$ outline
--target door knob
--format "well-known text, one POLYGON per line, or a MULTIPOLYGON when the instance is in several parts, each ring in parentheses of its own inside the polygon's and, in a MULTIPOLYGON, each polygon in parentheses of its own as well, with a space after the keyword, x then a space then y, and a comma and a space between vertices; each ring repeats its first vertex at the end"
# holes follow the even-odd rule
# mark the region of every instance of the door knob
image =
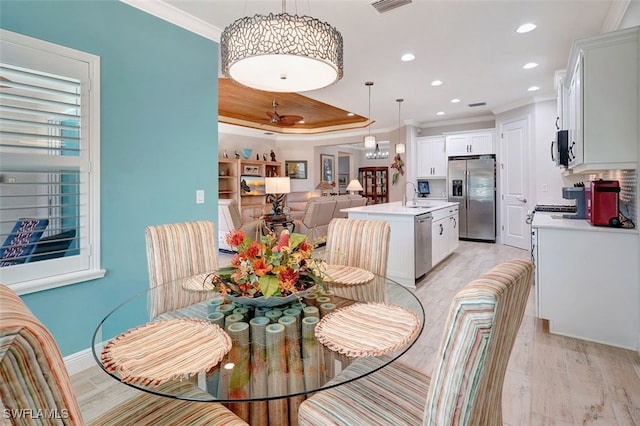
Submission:
POLYGON ((527 201, 527 199, 522 196, 517 196, 516 199, 521 202, 524 203, 528 202, 527 201))

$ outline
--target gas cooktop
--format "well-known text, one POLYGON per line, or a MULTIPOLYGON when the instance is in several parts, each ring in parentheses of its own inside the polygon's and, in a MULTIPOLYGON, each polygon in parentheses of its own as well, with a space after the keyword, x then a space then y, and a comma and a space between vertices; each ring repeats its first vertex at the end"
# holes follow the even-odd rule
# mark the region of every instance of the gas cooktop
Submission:
POLYGON ((577 210, 575 205, 557 205, 549 204, 547 205, 543 204, 539 204, 535 206, 535 211, 546 212, 557 212, 572 213, 576 213, 577 210))

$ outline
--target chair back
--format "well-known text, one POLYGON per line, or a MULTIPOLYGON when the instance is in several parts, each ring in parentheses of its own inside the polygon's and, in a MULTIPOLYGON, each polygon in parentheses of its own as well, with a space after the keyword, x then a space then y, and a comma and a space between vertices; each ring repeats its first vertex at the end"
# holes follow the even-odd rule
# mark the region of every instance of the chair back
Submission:
POLYGON ((436 359, 437 364, 431 379, 423 421, 423 425, 467 425, 502 426, 502 392, 505 373, 514 342, 523 317, 531 285, 534 266, 530 260, 518 259, 501 264, 474 280, 457 293, 451 305, 444 333, 436 359))
MULTIPOLYGON (((216 237, 213 223, 209 221, 195 221, 162 225, 148 226, 145 231, 147 256, 150 288, 182 278, 215 271, 218 267, 216 241, 216 237)), ((194 292, 175 290, 170 292, 168 288, 165 292, 159 291, 153 292, 154 296, 152 302, 152 314, 156 315, 184 307, 204 300, 207 296, 207 292, 194 292)))
POLYGON ((83 421, 78 403, 74 395, 71 382, 58 347, 53 337, 43 324, 32 314, 20 298, 8 287, 0 284, 0 399, 7 413, 19 423, 30 424, 30 412, 35 417, 40 413, 61 418, 61 424, 82 425, 83 421))
POLYGON ((390 225, 387 221, 334 218, 329 224, 326 247, 326 261, 330 264, 358 267, 369 271, 379 276, 371 283, 360 285, 332 285, 331 289, 339 296, 361 301, 386 302, 385 282, 390 238, 390 225))

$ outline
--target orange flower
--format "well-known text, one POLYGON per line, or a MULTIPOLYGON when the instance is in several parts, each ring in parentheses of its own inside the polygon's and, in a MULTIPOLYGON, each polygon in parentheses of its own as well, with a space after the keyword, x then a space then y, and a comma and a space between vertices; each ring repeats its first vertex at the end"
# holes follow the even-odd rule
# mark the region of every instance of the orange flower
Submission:
POLYGON ((254 271, 257 276, 261 276, 265 275, 270 272, 273 268, 273 266, 271 265, 267 265, 264 258, 260 258, 253 261, 253 267, 254 271))
POLYGON ((252 259, 256 259, 259 254, 261 253, 262 249, 262 247, 260 243, 256 241, 252 241, 252 242, 248 248, 247 247, 246 254, 247 258, 252 259))
POLYGON ((231 261, 231 265, 234 266, 240 266, 242 259, 242 255, 239 253, 235 253, 232 258, 231 261))
POLYGON ((301 244, 300 242, 299 248, 301 252, 307 252, 311 251, 313 247, 309 242, 305 240, 301 244))
POLYGON ((237 229, 231 233, 227 234, 226 239, 227 243, 232 246, 236 247, 240 245, 244 240, 246 236, 243 230, 241 229, 237 229))
POLYGON ((281 286, 283 290, 291 290, 295 285, 300 275, 292 269, 288 267, 279 273, 279 279, 281 286))

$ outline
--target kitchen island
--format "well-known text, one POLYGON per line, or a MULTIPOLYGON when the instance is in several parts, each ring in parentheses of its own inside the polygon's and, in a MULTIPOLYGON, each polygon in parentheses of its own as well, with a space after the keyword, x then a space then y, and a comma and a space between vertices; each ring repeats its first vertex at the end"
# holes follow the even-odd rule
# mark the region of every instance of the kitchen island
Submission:
POLYGON ((532 252, 536 265, 535 301, 537 317, 549 320, 549 332, 633 350, 640 350, 640 290, 638 260, 638 229, 628 229, 594 226, 584 219, 565 219, 562 214, 535 212, 532 225, 532 252))
POLYGON ((445 200, 417 200, 404 207, 401 202, 396 202, 343 209, 350 219, 384 220, 390 223, 391 231, 387 269, 387 276, 393 280, 407 287, 414 288, 416 281, 455 250, 458 245, 458 203, 452 203, 445 200))

